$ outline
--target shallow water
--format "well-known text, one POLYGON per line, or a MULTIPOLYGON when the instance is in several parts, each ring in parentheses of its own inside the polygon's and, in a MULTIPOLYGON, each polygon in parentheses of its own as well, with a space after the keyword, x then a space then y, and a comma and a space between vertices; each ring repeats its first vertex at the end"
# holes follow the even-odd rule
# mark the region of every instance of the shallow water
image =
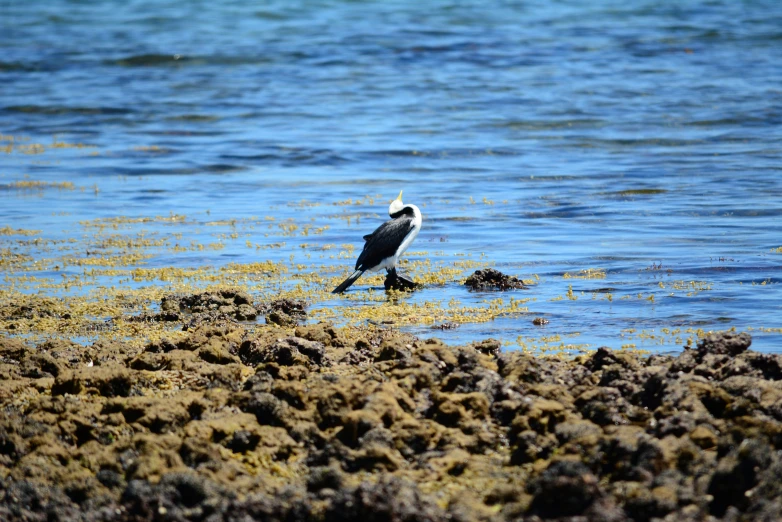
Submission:
MULTIPOLYGON (((699 330, 750 329, 755 349, 779 353, 782 328, 782 166, 782 6, 777 2, 684 2, 662 7, 653 2, 527 3, 440 2, 437 6, 410 2, 272 2, 260 7, 238 2, 52 2, 0 5, 0 225, 41 231, 36 237, 54 240, 73 237, 88 245, 95 228, 84 222, 113 217, 186 216, 118 227, 120 231, 207 245, 185 251, 151 247, 139 267, 214 267, 267 260, 302 264, 302 270, 335 277, 347 273, 357 253, 344 251, 385 219, 387 203, 403 188, 405 201, 422 207, 425 226, 407 258, 447 266, 469 259, 461 274, 401 299, 406 302, 488 306, 487 299, 526 299, 527 312, 434 333, 426 323, 409 322, 410 330, 456 343, 493 335, 509 347, 586 349, 604 345, 674 352, 699 330), (482 262, 535 283, 529 290, 502 295, 468 292, 458 282, 482 262), (14 181, 73 182, 70 188, 21 189, 14 181), (548 318, 546 327, 533 326, 532 317, 548 318)), ((347 298, 323 298, 314 308, 337 314, 345 304, 377 306, 361 280, 347 298)), ((84 270, 45 262, 23 271, 54 279, 84 270)), ((0 249, 19 250, 19 235, 0 235, 0 249)), ((106 275, 97 284, 141 284, 106 275)), ((0 289, 22 288, 7 276, 0 289)), ((420 278, 428 268, 413 264, 409 268, 420 278)))

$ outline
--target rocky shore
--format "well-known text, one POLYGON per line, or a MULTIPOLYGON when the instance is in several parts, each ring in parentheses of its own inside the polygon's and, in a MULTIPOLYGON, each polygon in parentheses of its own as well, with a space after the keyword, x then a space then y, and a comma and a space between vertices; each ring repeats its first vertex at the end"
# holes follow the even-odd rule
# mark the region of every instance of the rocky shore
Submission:
POLYGON ((342 329, 326 323, 303 325, 304 303, 289 301, 256 306, 241 294, 166 297, 158 314, 135 318, 139 324, 167 321, 186 330, 184 335, 150 342, 140 349, 124 343, 101 341, 86 347, 62 337, 31 346, 18 338, 0 336, 0 520, 316 520, 320 521, 559 520, 580 521, 779 520, 782 505, 782 357, 752 352, 748 333, 715 332, 678 356, 642 356, 604 348, 574 359, 544 358, 521 352, 503 352, 493 339, 454 348, 434 339, 415 338, 390 328, 342 329), (268 324, 245 323, 260 314, 268 324))

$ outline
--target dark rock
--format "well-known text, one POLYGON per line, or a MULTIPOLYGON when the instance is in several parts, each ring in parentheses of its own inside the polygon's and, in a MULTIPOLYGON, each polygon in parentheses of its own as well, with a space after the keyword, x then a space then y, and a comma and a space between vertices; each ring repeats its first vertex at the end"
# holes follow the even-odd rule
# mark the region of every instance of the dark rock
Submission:
POLYGON ((746 509, 749 502, 746 492, 757 485, 760 475, 772 462, 773 451, 765 442, 754 439, 746 439, 741 445, 720 461, 709 483, 708 492, 713 498, 709 506, 710 513, 719 517, 724 515, 730 506, 734 506, 742 510, 746 509))
POLYGON ((276 313, 280 315, 291 319, 294 324, 305 320, 307 304, 304 300, 290 299, 279 299, 262 305, 258 307, 260 312, 268 317, 271 314, 276 313))
POLYGON ((555 461, 549 465, 539 477, 530 483, 528 491, 534 496, 528 512, 544 518, 549 518, 575 516, 583 513, 598 499, 603 496, 596 477, 583 463, 572 461, 555 461))
POLYGON ((725 354, 735 356, 746 351, 751 344, 751 336, 745 332, 740 333, 728 332, 709 333, 697 345, 697 350, 702 356, 708 354, 725 354))
POLYGON ((312 467, 307 482, 307 490, 315 492, 325 489, 337 490, 341 488, 345 479, 343 473, 338 469, 334 467, 312 467))
POLYGON ((261 392, 254 392, 239 399, 239 406, 241 410, 255 415, 260 425, 285 426, 286 422, 288 405, 271 393, 261 392))
POLYGON ((72 371, 64 372, 57 377, 51 390, 52 395, 75 394, 94 392, 105 397, 128 397, 131 393, 136 382, 127 369, 115 366, 96 366, 72 371))
POLYGON ((4 478, 0 483, 0 514, 4 520, 18 520, 47 522, 52 521, 63 521, 78 520, 79 516, 79 508, 61 488, 48 486, 28 481, 16 481, 4 478))
POLYGON ((473 344, 476 350, 487 355, 495 356, 499 355, 501 349, 501 345, 500 341, 490 338, 473 344))
POLYGON ((433 329, 442 330, 449 330, 458 328, 461 326, 457 323, 451 322, 447 322, 435 325, 434 324, 431 328, 433 329))
POLYGON ((365 522, 369 520, 381 522, 411 522, 415 521, 430 522, 445 521, 449 519, 447 513, 437 505, 435 501, 424 496, 413 483, 394 477, 383 475, 377 483, 364 482, 355 488, 339 490, 326 509, 324 516, 324 522, 365 522))
POLYGON ((123 493, 121 501, 124 506, 139 519, 157 519, 162 515, 171 520, 202 520, 220 511, 228 496, 227 492, 219 490, 215 484, 198 475, 189 473, 169 473, 164 476, 157 485, 145 481, 137 480, 132 480, 123 493))
POLYGON ((239 358, 246 365, 254 366, 263 363, 274 363, 284 366, 302 365, 307 366, 311 365, 318 366, 327 365, 331 362, 325 357, 325 350, 322 343, 297 337, 288 337, 277 341, 269 346, 260 345, 258 340, 247 340, 242 343, 238 351, 239 358))
POLYGON ((278 310, 274 310, 265 316, 266 322, 268 324, 273 324, 281 326, 291 326, 296 325, 298 321, 293 317, 283 312, 278 310))
POLYGON ((236 453, 244 453, 248 451, 253 451, 260 441, 260 437, 258 434, 244 430, 239 430, 234 433, 230 441, 227 445, 227 447, 236 453))
POLYGON ((503 291, 511 289, 525 289, 524 283, 515 277, 506 275, 495 269, 487 268, 486 269, 478 270, 468 277, 464 284, 472 290, 478 290, 482 291, 491 290, 498 290, 503 291))

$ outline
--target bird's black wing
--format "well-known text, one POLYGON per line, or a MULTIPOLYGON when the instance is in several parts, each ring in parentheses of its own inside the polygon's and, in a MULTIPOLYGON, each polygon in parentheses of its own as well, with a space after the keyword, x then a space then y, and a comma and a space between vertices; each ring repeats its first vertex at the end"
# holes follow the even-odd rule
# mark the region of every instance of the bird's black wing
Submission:
POLYGON ((409 216, 406 215, 386 222, 379 227, 371 234, 363 237, 366 242, 362 251, 356 263, 355 270, 368 270, 378 265, 385 259, 394 255, 396 251, 412 228, 413 224, 413 218, 409 216))

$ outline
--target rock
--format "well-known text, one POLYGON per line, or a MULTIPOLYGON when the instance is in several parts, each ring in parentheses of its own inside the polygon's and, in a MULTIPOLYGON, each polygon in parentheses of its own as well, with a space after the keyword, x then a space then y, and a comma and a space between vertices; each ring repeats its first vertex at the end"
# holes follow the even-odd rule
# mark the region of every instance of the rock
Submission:
POLYGON ((347 342, 337 329, 332 324, 322 323, 298 326, 295 331, 295 335, 308 340, 318 342, 328 347, 343 347, 347 345, 347 342))
POLYGON ((281 316, 287 317, 296 323, 304 321, 306 318, 306 312, 307 304, 304 300, 291 299, 285 298, 287 299, 278 299, 262 305, 258 307, 260 312, 265 315, 269 315, 276 312, 281 316))
POLYGON ((448 514, 433 500, 423 495, 413 483, 405 480, 383 475, 377 483, 363 482, 355 488, 340 490, 327 507, 324 516, 324 522, 364 522, 368 520, 385 521, 417 521, 436 522, 449 520, 448 514))
POLYGON ((307 366, 321 366, 330 364, 330 360, 326 356, 323 344, 298 337, 288 337, 283 339, 279 339, 270 346, 261 346, 257 341, 249 340, 243 342, 238 351, 239 357, 244 364, 252 366, 264 363, 274 363, 284 366, 302 365, 307 366))
POLYGON ((746 351, 751 344, 751 336, 745 332, 737 334, 733 332, 721 332, 719 333, 711 333, 705 336, 697 345, 697 352, 702 356, 709 354, 723 354, 735 356, 746 351))
POLYGON ((117 366, 100 366, 98 367, 87 367, 76 370, 63 372, 56 378, 51 390, 52 395, 91 393, 96 393, 104 397, 128 397, 132 392, 135 382, 126 368, 117 366))
POLYGON ((340 470, 334 467, 315 467, 310 469, 310 474, 307 480, 307 488, 309 491, 318 492, 324 489, 339 490, 342 486, 345 480, 344 475, 340 470))
POLYGON ((60 521, 75 520, 79 518, 79 508, 65 493, 61 488, 47 486, 26 480, 18 481, 6 479, 0 480, 0 489, 3 493, 0 508, 0 518, 5 520, 60 521))
POLYGON ((701 425, 693 429, 689 434, 690 439, 700 448, 705 449, 715 448, 718 441, 717 435, 715 434, 714 430, 707 426, 701 425))
POLYGON ((228 320, 233 321, 247 321, 255 319, 259 313, 248 293, 238 289, 224 289, 188 295, 173 294, 164 296, 161 301, 159 313, 149 313, 130 318, 134 322, 186 322, 185 328, 190 329, 202 324, 228 320))
POLYGON ((506 275, 495 269, 487 268, 486 269, 478 270, 468 277, 464 284, 469 288, 477 291, 498 290, 502 291, 512 289, 522 289, 526 288, 521 280, 515 277, 506 275))
POLYGON ((742 510, 746 509, 750 500, 745 493, 757 485, 762 471, 768 468, 773 461, 773 452, 766 442, 755 439, 748 439, 743 441, 739 447, 735 449, 725 458, 720 461, 709 483, 708 492, 713 498, 709 506, 711 514, 720 517, 726 513, 729 507, 733 506, 742 510))
POLYGON ((590 506, 604 494, 599 487, 598 479, 583 463, 565 460, 552 462, 539 477, 530 483, 529 492, 534 496, 528 512, 544 518, 550 518, 574 516, 584 513, 590 506))
POLYGON ((492 339, 487 339, 480 342, 474 343, 475 349, 484 354, 494 356, 498 356, 501 350, 501 344, 498 340, 492 339))
POLYGON ((740 350, 748 342, 735 334, 711 336, 702 350, 688 350, 678 356, 644 356, 606 349, 574 359, 558 359, 510 351, 498 353, 499 343, 491 339, 465 346, 449 346, 436 339, 421 339, 386 328, 340 328, 324 323, 292 326, 244 325, 227 318, 200 322, 167 340, 151 342, 142 352, 131 344, 103 342, 86 347, 64 340, 43 343, 44 350, 0 337, 0 519, 51 520, 254 520, 527 520, 627 521, 632 520, 775 520, 782 504, 782 389, 778 382, 782 356, 740 350))
POLYGON ((279 310, 275 310, 266 315, 265 319, 267 324, 274 324, 282 326, 293 326, 297 324, 297 320, 293 317, 279 310))

